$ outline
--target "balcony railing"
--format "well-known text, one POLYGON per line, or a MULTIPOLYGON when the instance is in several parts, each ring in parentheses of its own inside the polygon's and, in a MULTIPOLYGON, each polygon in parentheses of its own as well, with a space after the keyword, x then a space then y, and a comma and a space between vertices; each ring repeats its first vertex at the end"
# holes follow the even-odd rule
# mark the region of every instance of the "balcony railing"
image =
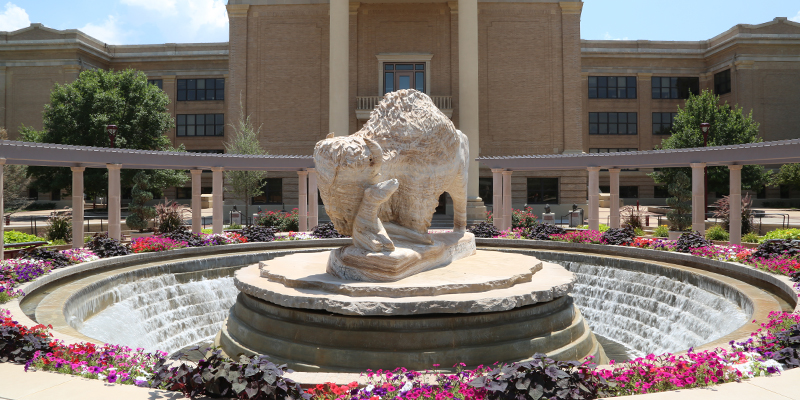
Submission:
MULTIPOLYGON (((359 120, 368 120, 371 112, 384 96, 358 96, 356 99, 357 102, 356 107, 356 115, 359 120)), ((453 113, 452 106, 452 96, 430 96, 435 105, 449 118, 451 118, 453 113)))

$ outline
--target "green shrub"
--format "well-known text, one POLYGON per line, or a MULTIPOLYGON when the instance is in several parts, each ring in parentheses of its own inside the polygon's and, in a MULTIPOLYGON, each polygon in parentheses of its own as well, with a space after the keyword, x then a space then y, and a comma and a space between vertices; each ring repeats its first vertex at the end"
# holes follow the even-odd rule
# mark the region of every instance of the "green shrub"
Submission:
POLYGON ((705 235, 706 239, 710 240, 721 241, 728 241, 730 237, 729 233, 720 225, 714 225, 707 229, 705 235))
MULTIPOLYGON (((599 223, 599 232, 606 232, 609 228, 609 226, 601 223, 600 225, 599 223)), ((575 228, 579 229, 589 229, 589 226, 587 225, 581 225, 575 228)))
POLYGON ((750 232, 742 236, 742 241, 748 243, 757 243, 760 241, 760 237, 754 232, 750 232))
POLYGON ((228 229, 235 230, 237 230, 242 229, 242 225, 237 223, 231 223, 228 227, 228 229))
POLYGON ((211 234, 213 233, 213 229, 211 228, 206 228, 201 230, 201 232, 204 234, 211 234))
POLYGON ((42 241, 48 241, 45 239, 37 236, 17 231, 6 231, 4 234, 4 243, 9 244, 29 242, 42 241))
POLYGON ((255 224, 261 226, 274 228, 281 232, 299 231, 299 225, 298 210, 294 209, 290 212, 263 211, 258 213, 255 218, 255 224))
POLYGON ((72 235, 72 220, 71 215, 53 215, 48 220, 48 225, 46 229, 46 235, 47 239, 52 241, 59 240, 63 240, 67 242, 71 241, 72 235))
POLYGON ((644 230, 638 227, 634 229, 634 232, 635 236, 645 236, 646 234, 644 230))
POLYGON ((759 240, 761 242, 772 239, 787 239, 800 240, 800 229, 796 228, 790 229, 779 229, 767 232, 765 236, 759 240))
POLYGON ((669 227, 666 225, 659 225, 654 231, 654 236, 657 237, 668 237, 669 235, 669 227))

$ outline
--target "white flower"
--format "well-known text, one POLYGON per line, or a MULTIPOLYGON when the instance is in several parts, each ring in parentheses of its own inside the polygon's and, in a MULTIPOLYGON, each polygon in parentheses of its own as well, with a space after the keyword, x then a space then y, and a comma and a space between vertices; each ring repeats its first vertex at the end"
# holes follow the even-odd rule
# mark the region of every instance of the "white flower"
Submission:
POLYGON ((97 379, 102 381, 106 380, 107 376, 103 374, 99 374, 99 372, 97 375, 97 379))
POLYGON ((413 386, 412 382, 409 381, 408 380, 400 390, 401 393, 407 392, 413 388, 413 386))
POLYGON ((369 385, 364 389, 367 393, 371 393, 374 388, 374 385, 371 384, 369 385))

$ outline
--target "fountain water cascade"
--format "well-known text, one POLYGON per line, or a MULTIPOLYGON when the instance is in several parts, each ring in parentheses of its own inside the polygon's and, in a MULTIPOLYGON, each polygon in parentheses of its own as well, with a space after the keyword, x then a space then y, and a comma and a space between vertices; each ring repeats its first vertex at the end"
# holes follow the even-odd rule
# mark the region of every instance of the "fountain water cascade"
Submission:
POLYGON ((150 351, 158 350, 171 353, 193 344, 211 342, 222 327, 230 308, 234 304, 239 291, 235 288, 232 277, 196 280, 188 282, 179 282, 173 274, 164 274, 153 278, 126 283, 110 290, 106 294, 113 296, 115 303, 82 323, 78 318, 72 318, 73 327, 83 334, 96 339, 110 343, 119 343, 134 348, 140 347, 150 351))
POLYGON ((710 342, 735 330, 746 322, 747 316, 741 308, 729 299, 705 289, 667 276, 569 261, 558 262, 578 277, 572 295, 576 303, 595 333, 626 345, 632 355, 641 356, 651 353, 675 352, 710 342))

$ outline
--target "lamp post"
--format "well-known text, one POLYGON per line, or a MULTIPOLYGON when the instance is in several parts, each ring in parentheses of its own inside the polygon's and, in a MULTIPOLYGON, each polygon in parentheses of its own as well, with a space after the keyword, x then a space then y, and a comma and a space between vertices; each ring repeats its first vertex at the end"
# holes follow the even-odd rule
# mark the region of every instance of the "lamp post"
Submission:
POLYGON ((117 126, 112 124, 113 125, 106 125, 106 131, 108 135, 111 148, 115 148, 115 141, 118 128, 117 126))
MULTIPOLYGON (((704 221, 708 212, 708 195, 709 191, 708 186, 708 169, 707 165, 704 169, 704 221)), ((705 122, 700 124, 700 128, 703 135, 704 141, 704 147, 707 147, 708 139, 708 135, 710 128, 710 123, 705 122)))

